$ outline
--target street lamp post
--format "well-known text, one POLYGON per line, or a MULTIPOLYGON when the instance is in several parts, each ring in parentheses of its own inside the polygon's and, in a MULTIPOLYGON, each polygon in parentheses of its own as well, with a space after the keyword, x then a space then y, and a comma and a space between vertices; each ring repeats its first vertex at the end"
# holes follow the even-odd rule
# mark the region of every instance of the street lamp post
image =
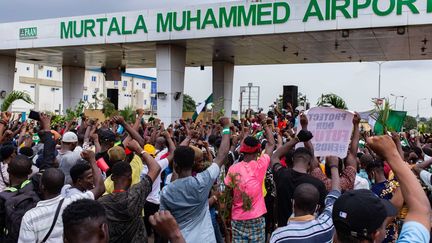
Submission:
POLYGON ((382 98, 381 97, 381 76, 382 66, 385 62, 386 64, 386 61, 383 61, 379 62, 374 62, 377 63, 379 66, 379 72, 378 87, 378 99, 382 98))
POLYGON ((402 111, 405 111, 405 102, 407 98, 408 97, 403 97, 403 104, 402 111))
POLYGON ((397 102, 398 98, 404 98, 404 96, 394 95, 396 94, 389 94, 394 97, 395 97, 394 108, 395 109, 397 109, 397 102))
POLYGON ((417 131, 418 129, 418 124, 420 119, 419 110, 419 106, 421 101, 427 100, 427 98, 420 98, 422 99, 418 99, 417 102, 417 115, 416 119, 417 123, 417 131))

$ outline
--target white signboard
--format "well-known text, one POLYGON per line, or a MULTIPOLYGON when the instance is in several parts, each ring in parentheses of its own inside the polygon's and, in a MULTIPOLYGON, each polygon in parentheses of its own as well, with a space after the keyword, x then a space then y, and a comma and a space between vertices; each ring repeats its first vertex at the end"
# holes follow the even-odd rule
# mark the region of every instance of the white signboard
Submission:
POLYGON ((350 142, 353 126, 352 119, 353 121, 354 114, 348 111, 324 107, 318 107, 310 109, 307 114, 309 122, 308 129, 314 136, 311 141, 314 147, 315 156, 336 156, 340 158, 346 158, 350 142))
POLYGON ((423 25, 432 23, 432 0, 417 1, 413 0, 281 0, 269 0, 255 3, 242 1, 190 6, 182 8, 148 9, 129 12, 112 13, 84 16, 71 17, 0 24, 0 50, 11 49, 100 44, 141 42, 240 36, 260 35, 331 30, 340 30, 394 26, 423 25))

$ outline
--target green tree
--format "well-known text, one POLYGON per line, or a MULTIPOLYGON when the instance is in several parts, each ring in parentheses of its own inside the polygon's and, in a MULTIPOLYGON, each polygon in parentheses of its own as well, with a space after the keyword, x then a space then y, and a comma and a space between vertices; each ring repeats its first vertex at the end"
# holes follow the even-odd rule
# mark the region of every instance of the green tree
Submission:
POLYGON ((6 96, 2 104, 1 105, 0 110, 3 112, 5 112, 9 110, 13 102, 17 101, 18 100, 22 100, 27 103, 30 104, 34 104, 29 94, 25 92, 21 91, 12 91, 6 96))
POLYGON ((318 99, 317 106, 332 106, 335 108, 347 110, 348 108, 345 101, 339 96, 335 94, 331 93, 327 94, 322 94, 322 96, 318 99))
POLYGON ((417 127, 417 123, 416 118, 411 116, 407 115, 405 119, 403 127, 404 127, 404 131, 408 131, 416 128, 417 127))
POLYGON ((194 112, 196 109, 196 103, 190 95, 184 94, 183 101, 183 112, 194 112))
POLYGON ((126 106, 122 111, 121 109, 119 113, 123 118, 124 116, 125 121, 131 123, 135 122, 136 112, 133 108, 132 106, 126 106))
POLYGON ((425 123, 426 127, 426 131, 424 132, 428 133, 432 133, 432 118, 431 118, 425 123))

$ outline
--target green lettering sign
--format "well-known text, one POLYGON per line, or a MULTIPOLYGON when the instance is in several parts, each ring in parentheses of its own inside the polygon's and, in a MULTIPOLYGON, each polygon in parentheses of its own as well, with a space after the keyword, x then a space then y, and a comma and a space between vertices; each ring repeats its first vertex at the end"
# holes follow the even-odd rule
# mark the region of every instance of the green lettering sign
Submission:
POLYGON ((389 1, 389 5, 388 9, 384 10, 380 10, 378 6, 378 2, 382 2, 384 0, 373 0, 373 11, 376 15, 381 16, 386 16, 392 13, 394 10, 396 3, 395 5, 395 0, 387 0, 389 1))
MULTIPOLYGON (((333 1, 332 6, 332 12, 331 19, 334 20, 336 19, 336 15, 337 11, 340 11, 344 16, 344 17, 348 19, 351 18, 351 17, 348 11, 347 12, 347 8, 350 4, 350 0, 344 0, 344 4, 342 5, 338 5, 338 2, 340 2, 340 0, 331 0, 333 1)), ((328 9, 328 6, 327 7, 328 9)))
POLYGON ((177 12, 174 12, 173 14, 173 18, 174 22, 173 24, 174 30, 179 31, 181 31, 185 29, 186 27, 186 21, 187 15, 186 11, 183 11, 182 14, 181 21, 178 21, 177 12), (181 23, 179 26, 178 22, 182 22, 181 23))
POLYGON ((431 13, 432 11, 432 0, 427 0, 427 13, 431 13))
POLYGON ((61 39, 67 38, 65 39, 72 38, 73 38, 73 22, 71 21, 69 21, 66 27, 66 23, 65 22, 61 22, 60 27, 61 25, 61 39))
POLYGON ((358 18, 358 16, 359 10, 369 8, 371 4, 371 0, 363 0, 364 1, 363 3, 359 3, 359 1, 363 1, 361 0, 354 0, 353 3, 353 18, 358 18))
POLYGON ((304 17, 303 22, 307 22, 310 17, 317 17, 320 21, 324 20, 324 18, 320 9, 320 7, 317 1, 318 0, 311 0, 307 9, 306 13, 304 17))
POLYGON ((116 35, 121 35, 120 29, 118 23, 117 18, 115 17, 113 18, 112 18, 111 22, 107 35, 110 36, 112 32, 116 32, 118 34, 116 35))
MULTIPOLYGON (((126 27, 126 18, 124 15, 122 18, 122 32, 121 30, 122 35, 128 35, 132 34, 132 30, 127 30, 126 27)), ((138 23, 138 19, 136 23, 137 25, 138 23)), ((136 33, 135 30, 134 32, 136 33)))
POLYGON ((413 4, 417 1, 415 0, 398 0, 397 5, 397 15, 401 15, 402 13, 402 8, 404 5, 409 8, 411 12, 415 14, 419 14, 419 12, 415 5, 413 4))
POLYGON ((106 22, 109 20, 106 18, 100 18, 96 19, 96 22, 100 23, 99 24, 99 35, 101 36, 105 35, 103 34, 104 32, 104 22, 106 22))
POLYGON ((83 36, 84 32, 84 21, 81 20, 80 22, 80 26, 78 29, 77 25, 77 21, 73 21, 74 36, 75 38, 79 38, 83 36))
POLYGON ((229 14, 227 14, 227 11, 225 7, 219 9, 219 26, 222 27, 231 27, 232 24, 234 27, 237 26, 237 6, 232 6, 230 9, 229 14))
POLYGON ((158 13, 157 16, 157 32, 166 32, 167 30, 172 31, 172 21, 173 15, 171 12, 166 15, 166 19, 164 21, 163 15, 162 13, 158 13))
POLYGON ((272 14, 272 3, 266 3, 264 4, 260 4, 258 5, 257 14, 257 24, 260 25, 267 25, 272 24, 272 19, 264 20, 263 18, 267 17, 268 18, 267 16, 271 16, 272 14), (266 8, 268 9, 265 9, 266 8))
POLYGON ((273 24, 279 24, 286 23, 288 20, 290 16, 290 6, 285 2, 275 2, 273 5, 273 24), (281 15, 284 17, 280 17, 278 12, 279 8, 282 8, 284 12, 284 15, 281 15))
POLYGON ((95 23, 95 21, 91 19, 87 19, 89 20, 85 20, 85 32, 84 36, 86 37, 89 35, 86 33, 90 32, 93 37, 96 37, 96 35, 94 31, 95 23))
POLYGON ((246 14, 245 6, 238 6, 238 21, 237 26, 242 26, 242 20, 244 24, 244 26, 249 26, 252 21, 252 25, 256 25, 256 13, 257 5, 250 5, 248 13, 246 14))
POLYGON ((214 14, 213 9, 209 8, 211 9, 208 9, 204 18, 203 25, 202 23, 201 29, 205 29, 206 27, 206 25, 213 25, 214 28, 218 28, 218 26, 215 15, 214 14))
MULTIPOLYGON (((139 31, 137 30, 143 30, 144 33, 148 33, 148 32, 144 19, 145 18, 141 15, 139 15, 137 19, 133 33, 134 34, 135 34, 139 31)), ((123 34, 125 34, 124 32, 123 34)))
POLYGON ((33 39, 37 38, 37 27, 32 27, 28 28, 20 28, 19 33, 20 40, 21 39, 33 39))
POLYGON ((196 15, 195 17, 192 17, 192 15, 191 11, 187 11, 187 30, 190 30, 192 22, 196 22, 196 29, 198 29, 199 31, 201 24, 201 10, 197 10, 196 15))

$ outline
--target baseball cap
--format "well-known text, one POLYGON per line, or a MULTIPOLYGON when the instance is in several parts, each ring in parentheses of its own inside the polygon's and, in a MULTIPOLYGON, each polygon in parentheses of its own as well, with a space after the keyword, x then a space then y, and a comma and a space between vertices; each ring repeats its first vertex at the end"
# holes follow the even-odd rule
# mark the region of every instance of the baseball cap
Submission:
POLYGON ((153 157, 155 157, 156 153, 156 149, 153 145, 149 144, 146 144, 144 147, 144 151, 151 155, 153 157))
POLYGON ((370 234, 374 232, 381 227, 384 221, 388 217, 394 216, 397 214, 397 210, 388 200, 382 199, 369 190, 362 189, 360 190, 354 190, 346 192, 338 198, 334 204, 332 215, 334 225, 338 234, 349 235, 355 238, 364 239, 368 239, 370 234))
POLYGON ((73 143, 78 142, 78 138, 76 134, 72 132, 67 132, 63 135, 62 140, 62 142, 69 143, 73 143))
POLYGON ((98 134, 100 141, 107 142, 115 142, 116 140, 116 138, 115 133, 108 129, 100 129, 98 133, 98 134))

